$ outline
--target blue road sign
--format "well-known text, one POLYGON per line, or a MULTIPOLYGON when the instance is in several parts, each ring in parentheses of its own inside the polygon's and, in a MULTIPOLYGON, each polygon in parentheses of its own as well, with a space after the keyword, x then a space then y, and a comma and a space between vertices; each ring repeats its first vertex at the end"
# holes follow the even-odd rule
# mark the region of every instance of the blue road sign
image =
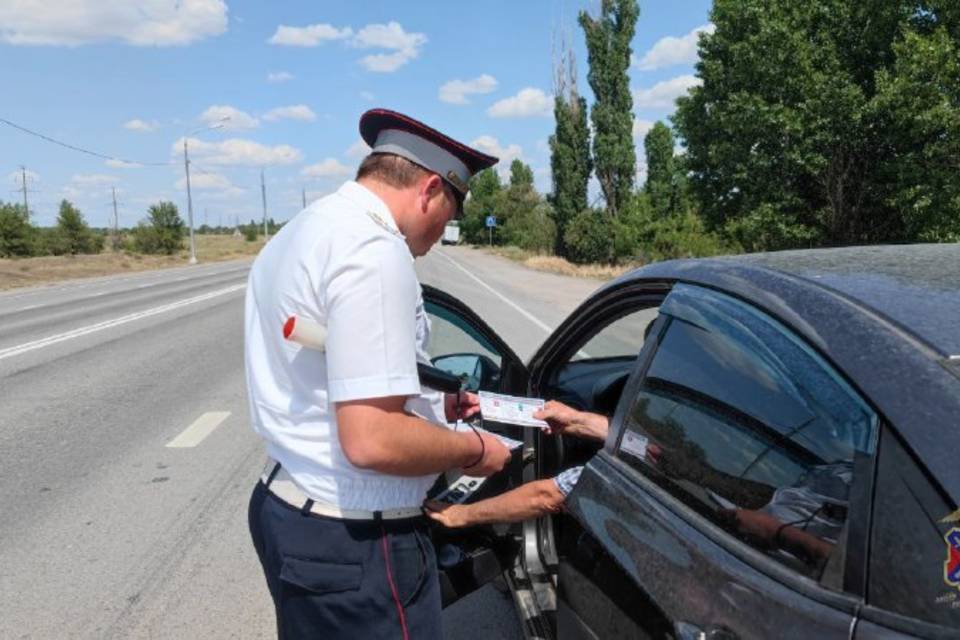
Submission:
POLYGON ((486 219, 486 227, 490 227, 491 228, 496 226, 496 217, 494 216, 487 216, 486 219))

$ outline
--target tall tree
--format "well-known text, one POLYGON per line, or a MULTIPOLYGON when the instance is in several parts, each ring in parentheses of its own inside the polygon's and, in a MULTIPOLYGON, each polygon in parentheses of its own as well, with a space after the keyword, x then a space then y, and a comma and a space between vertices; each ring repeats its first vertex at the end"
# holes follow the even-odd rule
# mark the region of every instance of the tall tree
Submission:
POLYGON ((552 204, 552 213, 556 229, 554 252, 559 256, 566 257, 567 251, 564 236, 567 226, 576 214, 586 209, 588 204, 588 183, 592 168, 586 100, 580 96, 577 87, 577 70, 572 48, 563 43, 561 47, 560 59, 555 63, 554 102, 555 133, 550 136, 549 143, 551 151, 551 169, 553 185, 552 204))
POLYGON ((658 120, 644 138, 644 146, 647 169, 647 177, 644 189, 648 195, 655 211, 659 217, 663 217, 678 210, 678 192, 679 188, 677 170, 674 154, 674 138, 670 128, 658 120))
POLYGON ((487 234, 485 223, 487 216, 496 215, 496 206, 497 196, 503 188, 498 175, 494 169, 486 169, 471 177, 469 196, 464 205, 464 215, 460 225, 461 232, 466 242, 475 243, 487 243, 487 234))
POLYGON ((960 117, 956 73, 960 16, 955 3, 944 0, 873 0, 861 3, 837 0, 798 3, 787 0, 716 0, 710 17, 717 30, 711 35, 701 35, 697 73, 703 84, 679 99, 674 121, 685 142, 693 190, 710 227, 727 229, 748 249, 773 249, 822 243, 841 244, 955 237, 959 224, 954 217, 932 223, 927 218, 950 210, 950 194, 960 178, 956 165, 956 124, 960 117))
POLYGON ((532 168, 518 159, 514 159, 511 164, 510 169, 510 187, 533 187, 534 177, 532 168))
POLYGON ((596 99, 591 114, 593 126, 593 156, 596 173, 610 214, 615 217, 632 193, 636 168, 636 156, 632 137, 633 117, 628 72, 632 52, 630 47, 639 13, 637 0, 602 0, 600 17, 593 18, 585 10, 579 14, 579 21, 585 33, 589 67, 588 80, 596 99))

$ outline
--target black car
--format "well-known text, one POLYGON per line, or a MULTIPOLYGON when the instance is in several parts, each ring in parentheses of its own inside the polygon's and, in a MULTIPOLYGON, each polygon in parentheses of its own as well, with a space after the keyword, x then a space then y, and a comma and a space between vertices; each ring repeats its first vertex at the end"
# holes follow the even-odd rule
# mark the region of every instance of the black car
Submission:
POLYGON ((960 633, 960 245, 918 245, 799 251, 659 263, 640 268, 603 286, 573 312, 525 366, 478 316, 444 292, 425 287, 425 301, 434 325, 431 348, 434 364, 467 380, 468 387, 552 399, 612 417, 603 448, 533 430, 487 423, 483 426, 526 442, 507 472, 486 482, 480 497, 579 464, 587 464, 561 515, 519 525, 436 532, 445 605, 505 572, 529 636, 569 638, 946 638, 960 633))

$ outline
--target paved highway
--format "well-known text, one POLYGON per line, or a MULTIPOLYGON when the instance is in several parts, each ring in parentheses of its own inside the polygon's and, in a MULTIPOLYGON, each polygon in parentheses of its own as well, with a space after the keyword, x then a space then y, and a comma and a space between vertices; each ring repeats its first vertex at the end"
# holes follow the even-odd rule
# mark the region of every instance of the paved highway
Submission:
MULTIPOLYGON (((262 446, 248 427, 242 364, 242 298, 248 263, 232 262, 72 282, 0 294, 0 604, 0 638, 100 638, 273 637, 273 619, 268 597, 246 529, 246 502, 263 460, 262 446)), ((599 283, 530 271, 504 260, 463 247, 439 247, 416 264, 422 282, 445 289, 479 311, 525 360, 549 333, 599 283)), ((517 638, 519 632, 507 597, 489 586, 444 611, 446 638, 517 638)))

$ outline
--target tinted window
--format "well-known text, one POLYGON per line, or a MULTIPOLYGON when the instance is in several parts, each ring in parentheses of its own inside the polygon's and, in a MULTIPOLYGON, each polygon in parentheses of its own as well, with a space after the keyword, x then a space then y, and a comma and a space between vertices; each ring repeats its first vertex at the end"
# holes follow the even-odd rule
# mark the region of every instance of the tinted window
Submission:
POLYGON ((868 601, 872 605, 911 617, 955 628, 960 625, 960 512, 955 511, 956 506, 945 501, 890 432, 884 434, 880 449, 870 557, 868 601))
POLYGON ((816 354, 780 324, 738 300, 710 291, 678 284, 659 311, 665 320, 653 358, 628 418, 617 454, 644 472, 676 496, 747 543, 803 573, 819 577, 827 566, 840 562, 850 488, 856 463, 874 453, 878 417, 836 373, 816 354))

